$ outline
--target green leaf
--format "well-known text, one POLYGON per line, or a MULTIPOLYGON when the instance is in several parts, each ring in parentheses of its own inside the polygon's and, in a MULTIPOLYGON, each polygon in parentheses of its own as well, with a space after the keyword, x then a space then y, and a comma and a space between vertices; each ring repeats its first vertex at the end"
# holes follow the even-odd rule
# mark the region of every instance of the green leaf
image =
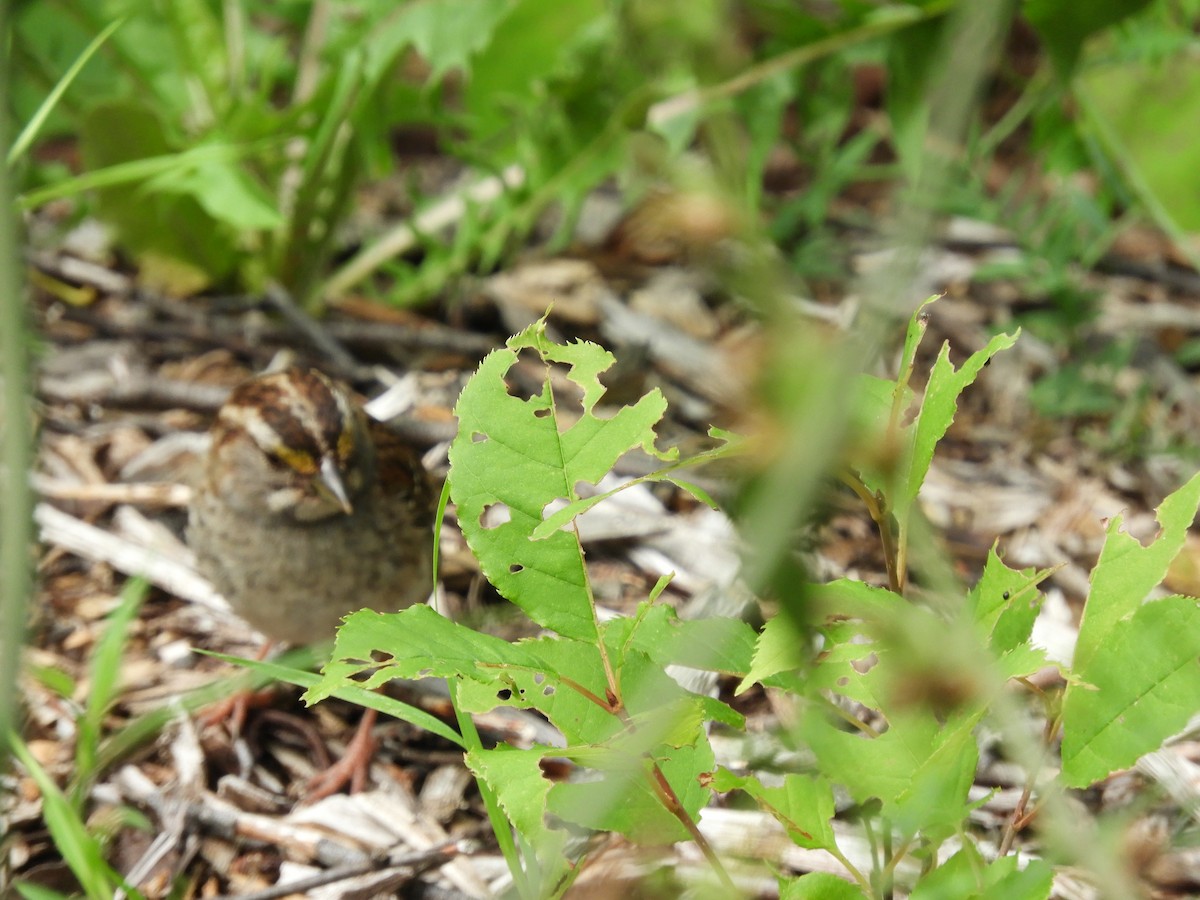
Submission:
POLYGON ((363 661, 358 668, 370 669, 379 664, 370 661, 372 651, 383 651, 391 656, 384 666, 393 670, 390 677, 449 677, 461 675, 486 681, 492 679, 491 670, 503 666, 541 666, 545 664, 534 654, 529 643, 515 644, 452 622, 425 605, 416 605, 398 613, 386 614, 364 609, 352 614, 338 631, 333 654, 338 659, 363 661))
POLYGON ((629 638, 629 646, 640 650, 663 666, 672 664, 733 675, 745 673, 750 665, 757 639, 753 629, 741 619, 718 617, 695 620, 681 620, 671 607, 655 606, 641 609, 629 638))
POLYGON ((606 673, 598 649, 594 644, 551 637, 516 644, 514 650, 522 655, 500 663, 487 664, 475 679, 464 683, 460 689, 460 701, 467 712, 485 712, 500 706, 538 710, 561 731, 568 743, 591 743, 607 740, 623 728, 621 721, 606 708, 606 673))
MULTIPOLYGON (((995 666, 996 674, 1005 679, 1027 677, 1050 665, 1058 665, 1047 658, 1045 650, 1026 643, 1004 652, 998 659, 995 666)), ((1071 681, 1074 677, 1068 672, 1062 672, 1062 666, 1057 666, 1065 680, 1071 681)))
MULTIPOLYGON (((544 519, 531 536, 534 540, 542 540, 602 501, 638 484, 665 481, 672 483, 689 492, 699 500, 714 509, 719 508, 711 496, 700 487, 676 477, 674 473, 679 470, 704 464, 735 455, 742 450, 741 438, 724 431, 719 435, 709 432, 722 441, 722 445, 682 460, 675 460, 657 470, 638 477, 625 480, 613 489, 568 503, 544 519)), ((673 450, 664 453, 651 449, 660 458, 673 458, 677 453, 673 450)))
POLYGON ((886 106, 901 164, 914 184, 928 152, 928 146, 931 92, 929 88, 930 74, 946 64, 941 51, 947 29, 942 19, 916 23, 888 37, 886 106))
MULTIPOLYGON (((908 387, 914 369, 917 349, 927 330, 928 326, 929 314, 924 310, 939 299, 941 295, 934 295, 929 297, 918 306, 910 318, 906 331, 905 340, 899 365, 898 383, 908 387)), ((896 395, 898 409, 903 409, 903 397, 896 395)))
MULTIPOLYGON (((349 679, 342 680, 335 686, 326 683, 316 674, 272 661, 245 659, 214 653, 209 655, 246 668, 277 681, 308 689, 322 698, 331 696, 371 708, 400 720, 405 721, 462 747, 463 739, 441 720, 419 708, 368 689, 349 679)), ((310 699, 305 695, 306 702, 317 702, 310 699)))
POLYGON ((1200 118, 1200 77, 1190 52, 1185 51, 1155 65, 1139 60, 1091 67, 1079 78, 1079 90, 1087 97, 1089 114, 1103 121, 1109 134, 1118 140, 1128 161, 1154 198, 1184 232, 1200 231, 1200 151, 1191 139, 1189 124, 1200 118))
MULTIPOLYGON (((800 86, 790 73, 780 72, 741 92, 733 98, 749 140, 744 166, 743 183, 747 209, 761 208, 764 181, 762 176, 771 153, 777 147, 781 131, 786 120, 786 110, 795 100, 800 86)), ((682 153, 689 144, 676 141, 675 145, 682 153)), ((685 133, 689 143, 697 121, 685 133)), ((666 126, 678 126, 682 122, 667 120, 666 126)), ((698 114, 702 111, 698 106, 694 113, 698 114)))
POLYGON ((188 270, 187 287, 194 290, 231 272, 237 258, 236 237, 230 229, 222 227, 208 214, 193 193, 167 193, 155 189, 147 182, 151 177, 183 176, 206 156, 212 159, 236 157, 241 152, 230 148, 205 148, 174 154, 171 138, 158 112, 138 100, 111 100, 91 106, 80 125, 80 145, 89 173, 78 181, 97 185, 98 210, 103 218, 116 227, 125 245, 145 264, 146 259, 165 259, 185 264, 188 270))
POLYGON ((537 664, 531 654, 499 638, 477 632, 448 620, 425 605, 416 605, 393 615, 363 609, 349 616, 338 630, 331 661, 324 667, 320 682, 305 693, 305 703, 315 703, 330 696, 334 690, 352 682, 373 688, 394 678, 443 677, 467 676, 486 681, 494 680, 494 676, 485 666, 537 664), (376 650, 388 656, 386 662, 373 661, 376 650), (362 682, 353 680, 367 671, 375 673, 362 682))
POLYGON ((858 391, 851 411, 853 427, 855 453, 850 462, 850 467, 870 491, 885 494, 890 490, 894 476, 894 450, 900 449, 896 444, 897 436, 891 430, 895 406, 902 412, 910 406, 914 398, 913 392, 906 386, 898 387, 897 382, 863 373, 858 379, 858 391))
MULTIPOLYGON (((649 760, 622 752, 598 753, 592 748, 580 748, 578 752, 589 767, 589 780, 554 785, 549 794, 549 810, 562 819, 590 829, 620 833, 639 843, 657 845, 690 839, 690 834, 678 819, 667 810, 655 786, 656 779, 649 760)), ((693 819, 708 801, 711 791, 701 784, 701 776, 714 768, 713 753, 700 725, 693 733, 692 744, 674 748, 657 759, 659 770, 679 800, 685 813, 693 819)), ((570 748, 563 755, 575 756, 570 748)))
POLYGON ((1156 514, 1161 532, 1149 546, 1144 546, 1135 538, 1122 530, 1123 518, 1117 515, 1109 524, 1099 559, 1091 575, 1091 587, 1080 625, 1074 663, 1076 670, 1092 667, 1094 658, 1110 640, 1119 621, 1139 609, 1148 595, 1162 580, 1169 566, 1184 545, 1186 534, 1200 504, 1200 474, 1196 474, 1184 485, 1164 499, 1156 514))
POLYGON ((126 20, 124 16, 113 21, 93 39, 58 81, 34 114, 25 125, 10 147, 5 160, 6 164, 11 167, 26 151, 33 142, 52 111, 81 70, 99 49, 126 20))
POLYGON ((42 685, 62 698, 72 698, 77 690, 77 683, 70 673, 54 667, 40 665, 26 661, 25 666, 26 671, 42 685))
POLYGON ((755 775, 738 776, 720 767, 714 774, 711 785, 713 790, 723 793, 735 789, 742 790, 754 799, 785 827, 793 841, 800 846, 812 849, 838 850, 832 824, 835 808, 832 789, 827 780, 820 776, 787 774, 781 787, 765 787, 755 775))
POLYGON ((779 900, 866 900, 867 895, 855 884, 837 876, 827 873, 815 872, 792 878, 779 878, 779 900))
POLYGON ((1084 41, 1091 35, 1099 32, 1138 12, 1150 4, 1150 0, 1093 0, 1085 5, 1061 2, 1061 0, 1028 0, 1024 5, 1024 15, 1046 43, 1047 50, 1062 75, 1070 75, 1076 64, 1084 41))
POLYGON ((960 851, 923 877, 910 895, 911 900, 1011 900, 1045 900, 1050 894, 1054 874, 1052 868, 1041 859, 1030 860, 1023 868, 1019 868, 1019 859, 1013 854, 988 863, 971 844, 967 843, 960 851))
POLYGON ((982 713, 958 715, 941 729, 912 773, 911 782, 896 799, 895 825, 909 834, 920 833, 935 843, 952 835, 962 826, 972 808, 982 804, 986 799, 972 805, 967 795, 974 781, 979 758, 974 729, 982 713))
MULTIPOLYGON (((629 725, 608 709, 606 670, 597 645, 553 636, 511 643, 451 622, 427 607, 415 606, 393 615, 364 610, 350 615, 338 632, 331 661, 325 667, 320 678, 304 695, 305 702, 314 703, 338 691, 372 689, 394 678, 451 677, 466 679, 459 687, 460 702, 466 712, 487 712, 499 706, 536 709, 547 717, 571 743, 607 742, 629 725)), ((740 724, 740 716, 725 713, 720 702, 689 694, 644 654, 631 649, 612 656, 626 714, 639 725, 640 739, 654 744, 667 739, 680 713, 700 721, 696 710, 702 708, 707 715, 740 724), (654 738, 658 726, 668 730, 654 738)))
POLYGON ((543 319, 486 357, 464 389, 455 410, 461 427, 450 449, 451 496, 456 505, 461 528, 486 577, 504 597, 520 606, 538 624, 575 639, 596 641, 598 632, 579 543, 575 534, 558 530, 536 543, 530 540, 550 502, 576 499, 578 482, 597 483, 624 453, 636 446, 664 460, 674 456, 656 450, 653 426, 665 412, 666 402, 657 390, 603 420, 592 411, 603 390, 597 375, 613 364, 612 354, 586 341, 562 347, 547 341, 543 319), (573 423, 557 402, 548 377, 540 394, 526 400, 511 395, 503 380, 523 349, 532 350, 548 369, 553 361, 568 365, 568 378, 583 390, 582 413, 573 423), (489 510, 509 517, 499 525, 484 521, 489 510))
POLYGON ((283 226, 284 220, 268 193, 234 162, 220 160, 199 160, 193 168, 171 170, 147 180, 145 187, 148 191, 193 197, 212 219, 244 231, 273 230, 283 226))
POLYGON ((33 883, 25 883, 17 880, 12 884, 16 892, 25 900, 69 900, 71 896, 33 883))
POLYGON ((464 761, 477 778, 487 782, 495 793, 506 816, 523 839, 533 847, 539 861, 545 866, 553 858, 564 859, 565 831, 549 828, 545 817, 551 783, 545 776, 540 765, 546 756, 562 753, 559 749, 536 746, 525 751, 501 745, 493 750, 479 749, 467 754, 464 761))
POLYGON ((229 102, 230 94, 226 80, 228 69, 225 34, 212 6, 204 0, 175 0, 161 9, 169 29, 175 54, 176 76, 187 83, 192 108, 180 111, 201 122, 207 124, 222 112, 229 102))
POLYGON ((99 842, 89 833, 78 813, 50 776, 37 761, 23 741, 15 734, 9 734, 8 743, 14 755, 36 784, 42 797, 42 814, 57 851, 76 877, 87 898, 110 898, 119 885, 136 896, 140 896, 108 865, 99 842))
POLYGON ((1140 756, 1159 747, 1164 739, 1181 730, 1200 707, 1200 606, 1195 598, 1176 596, 1150 602, 1113 630, 1109 641, 1086 668, 1075 668, 1075 674, 1087 684, 1071 683, 1064 698, 1062 755, 1064 780, 1072 787, 1088 786, 1116 771, 1133 765, 1140 756))
POLYGON ((540 0, 518 0, 507 4, 505 18, 497 23, 488 46, 473 57, 470 77, 464 96, 464 103, 472 118, 472 130, 477 140, 483 141, 512 124, 513 109, 531 109, 538 99, 537 88, 569 62, 574 42, 606 15, 606 6, 599 0, 581 0, 567 4, 545 3, 540 0))
POLYGON ((982 575, 968 595, 968 603, 974 619, 988 639, 992 649, 999 653, 1006 652, 1028 641, 1043 599, 1036 586, 1052 573, 1050 569, 1038 572, 1032 569, 1013 570, 1005 566, 993 547, 989 552, 982 575))
POLYGON ((1064 780, 1071 786, 1088 785, 1134 763, 1139 756, 1158 747, 1166 737, 1178 731, 1200 707, 1200 611, 1194 598, 1177 597, 1143 602, 1183 546, 1187 530, 1200 504, 1200 473, 1162 502, 1157 514, 1161 529, 1156 541, 1145 547, 1121 529, 1120 516, 1113 519, 1092 577, 1092 585, 1080 625, 1073 670, 1080 682, 1069 684, 1064 698, 1062 755, 1064 780))
POLYGON ((735 696, 739 696, 754 685, 778 673, 795 671, 811 663, 813 652, 806 642, 803 633, 789 615, 778 614, 766 622, 757 640, 752 663, 747 673, 735 690, 735 696))
MULTIPOLYGON (((864 627, 849 620, 880 621, 894 616, 897 609, 905 610, 908 615, 920 615, 902 597, 888 590, 850 579, 840 579, 823 585, 810 586, 808 615, 816 614, 834 617, 840 627, 848 627, 852 634, 857 635, 865 631, 864 627)), ((806 638, 802 622, 791 614, 780 614, 767 621, 760 635, 750 671, 734 691, 736 696, 754 684, 780 673, 794 671, 811 666, 815 655, 806 638)), ((868 655, 870 648, 859 643, 842 651, 835 646, 828 646, 821 652, 822 666, 828 666, 840 657, 847 664, 868 655)), ((827 684, 832 689, 843 690, 827 684)))
POLYGON ((705 489, 694 483, 674 476, 670 476, 665 479, 688 493, 696 499, 713 509, 720 509, 720 505, 705 489))
POLYGON ((949 836, 971 810, 966 796, 973 781, 978 755, 972 731, 982 712, 956 716, 943 727, 931 712, 914 709, 891 714, 888 730, 874 739, 845 732, 828 723, 821 712, 813 711, 801 722, 801 732, 818 758, 821 771, 847 788, 858 803, 880 799, 884 813, 907 835, 937 829, 949 836))
POLYGON ((974 381, 983 367, 996 353, 1013 345, 1019 334, 1019 329, 1013 335, 1003 334, 994 336, 984 348, 973 353, 957 371, 949 359, 949 342, 944 343, 931 372, 916 422, 912 427, 912 457, 908 470, 903 475, 903 484, 893 501, 897 518, 902 518, 915 500, 927 474, 937 445, 945 435, 954 419, 959 394, 974 381))
POLYGON ((107 619, 103 635, 97 645, 89 667, 89 687, 87 705, 77 723, 79 733, 76 746, 75 767, 70 794, 73 800, 81 810, 93 778, 97 776, 96 762, 104 721, 118 696, 122 659, 126 652, 129 629, 148 593, 148 583, 141 579, 132 579, 122 592, 120 604, 107 619))
POLYGON ((458 69, 469 73, 471 56, 483 50, 492 40, 494 31, 509 13, 511 6, 510 0, 439 0, 439 3, 416 3, 404 5, 380 25, 368 47, 368 71, 372 80, 382 77, 402 50, 411 44, 430 67, 429 82, 436 85, 448 71, 458 69))

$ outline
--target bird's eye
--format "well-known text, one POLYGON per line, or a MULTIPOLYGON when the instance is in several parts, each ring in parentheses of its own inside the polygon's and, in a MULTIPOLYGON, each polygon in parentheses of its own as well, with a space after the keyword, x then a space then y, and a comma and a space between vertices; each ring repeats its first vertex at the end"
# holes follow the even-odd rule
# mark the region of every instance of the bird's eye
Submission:
POLYGON ((284 460, 274 453, 263 453, 264 457, 272 469, 276 471, 288 471, 291 467, 284 460))

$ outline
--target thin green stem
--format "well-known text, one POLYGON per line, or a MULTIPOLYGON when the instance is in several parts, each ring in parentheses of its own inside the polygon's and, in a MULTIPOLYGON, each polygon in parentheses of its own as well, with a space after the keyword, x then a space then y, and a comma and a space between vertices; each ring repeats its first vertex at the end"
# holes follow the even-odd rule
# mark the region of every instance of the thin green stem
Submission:
POLYGON ((893 850, 890 826, 884 836, 884 851, 887 861, 883 870, 882 883, 885 898, 890 898, 894 892, 895 871, 900 862, 907 856, 909 849, 912 845, 913 839, 909 838, 902 842, 900 846, 893 850))
MULTIPOLYGON (((10 172, 7 166, 0 166, 0 497, 0 636, 0 771, 7 766, 9 758, 8 736, 16 730, 17 676, 25 632, 27 603, 32 590, 32 498, 28 477, 32 462, 33 425, 25 293, 20 279, 16 248, 16 221, 11 196, 10 172)), ((0 4, 0 35, 9 40, 8 4, 0 4)), ((0 96, 8 96, 8 59, 0 64, 0 96)), ((7 139, 7 117, 0 117, 0 147, 7 139)))
MULTIPOLYGON (((511 825, 503 811, 496 793, 484 778, 476 778, 477 784, 492 828, 511 875, 519 896, 532 899, 534 895, 513 836, 511 825)), ((471 716, 462 709, 459 695, 460 681, 451 677, 447 681, 450 692, 452 707, 468 753, 483 751, 483 746, 471 716)))
POLYGON ((871 491, 854 471, 843 468, 839 474, 840 480, 850 488, 863 502, 879 533, 889 582, 889 589, 898 594, 902 594, 904 581, 901 577, 899 548, 891 529, 891 516, 887 508, 884 498, 871 491))
POLYGON ((847 856, 845 856, 837 846, 833 845, 824 849, 842 865, 862 889, 864 893, 870 893, 872 889, 870 879, 859 870, 847 856))
POLYGON ((837 704, 827 699, 825 701, 832 712, 838 717, 868 737, 873 739, 880 737, 880 733, 837 704))
POLYGON ((863 831, 869 845, 871 856, 871 873, 869 877, 869 882, 871 886, 871 893, 876 897, 881 897, 881 879, 882 871, 878 841, 869 815, 864 815, 862 819, 863 831))
POLYGON ((7 165, 12 166, 24 153, 36 138, 38 133, 67 90, 83 68, 101 46, 125 22, 125 16, 113 22, 94 38, 56 84, 14 141, 6 156, 7 165))
POLYGON ((944 15, 957 5, 956 0, 938 0, 926 4, 912 15, 875 19, 863 25, 802 46, 751 67, 725 82, 672 98, 655 105, 649 114, 652 121, 662 122, 702 106, 740 94, 779 74, 835 54, 845 49, 944 15))
POLYGON ((1041 757, 1037 766, 1027 771, 1021 795, 1006 824, 998 850, 999 856, 1005 856, 1011 851, 1017 835, 1027 821, 1026 811, 1043 764, 1050 754, 1054 739, 1061 724, 1061 715, 1048 717, 1043 733, 1041 757))
POLYGON ((712 867, 716 875, 726 889, 730 891, 731 896, 738 892, 735 885, 716 852, 687 812, 657 763, 651 762, 651 786, 663 804, 687 831, 712 867))

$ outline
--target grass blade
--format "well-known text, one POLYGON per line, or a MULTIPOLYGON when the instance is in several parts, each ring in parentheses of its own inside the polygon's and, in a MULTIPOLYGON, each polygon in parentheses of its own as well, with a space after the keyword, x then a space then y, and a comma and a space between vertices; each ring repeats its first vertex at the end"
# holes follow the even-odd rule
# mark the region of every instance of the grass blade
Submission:
POLYGON ((93 39, 54 87, 16 138, 6 157, 6 164, 11 167, 26 151, 63 95, 90 59, 108 39, 125 21, 126 16, 111 23, 93 39))

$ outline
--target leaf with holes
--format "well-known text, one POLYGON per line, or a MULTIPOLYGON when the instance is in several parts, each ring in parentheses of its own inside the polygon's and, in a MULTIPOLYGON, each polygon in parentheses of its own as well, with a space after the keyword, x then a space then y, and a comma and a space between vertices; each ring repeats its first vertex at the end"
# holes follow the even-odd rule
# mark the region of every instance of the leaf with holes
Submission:
POLYGON ((1200 707, 1200 606, 1195 598, 1178 596, 1146 600, 1182 547, 1200 501, 1200 473, 1162 502, 1157 514, 1162 532, 1147 547, 1123 530, 1120 516, 1111 521, 1101 554, 1091 578, 1091 587, 1080 625, 1073 670, 1079 681, 1068 686, 1063 703, 1062 771, 1065 783, 1076 788, 1090 785, 1119 769, 1131 766, 1143 754, 1159 747, 1163 740, 1183 728, 1200 707))
POLYGON ((712 788, 722 793, 736 789, 744 791, 788 830, 789 835, 799 846, 811 849, 838 850, 832 822, 835 811, 833 791, 828 781, 819 775, 786 774, 780 786, 765 786, 756 775, 739 776, 725 768, 719 768, 713 773, 712 788))
POLYGON ((465 387, 456 407, 460 430, 450 449, 450 492, 464 536, 490 582, 507 599, 521 607, 534 621, 567 637, 595 642, 598 630, 579 540, 571 530, 560 530, 537 542, 529 540, 549 505, 560 500, 577 501, 579 484, 596 484, 625 452, 638 447, 661 460, 673 460, 677 453, 657 451, 653 427, 666 411, 666 401, 657 389, 603 419, 596 414, 596 405, 604 391, 598 376, 615 362, 610 352, 586 341, 561 346, 546 339, 544 318, 488 355, 465 387), (541 370, 541 391, 527 399, 514 395, 505 382, 522 351, 531 351, 541 370), (581 396, 569 404, 561 392, 573 385, 581 396), (567 367, 563 380, 553 378, 555 363, 567 367))
POLYGON ((714 768, 715 760, 701 721, 697 718, 690 721, 691 733, 668 753, 654 758, 631 752, 629 747, 621 745, 564 749, 560 752, 583 768, 582 777, 553 785, 548 796, 548 810, 556 817, 586 828, 620 833, 639 843, 652 845, 688 840, 690 835, 676 814, 671 812, 663 796, 668 789, 678 801, 681 812, 693 821, 712 796, 701 776, 714 768))
MULTIPOLYGON (((466 754, 465 762, 475 776, 490 785, 513 827, 528 846, 532 847, 540 868, 538 872, 544 882, 552 883, 565 874, 560 870, 566 866, 566 846, 569 836, 565 830, 551 827, 546 817, 547 799, 552 783, 545 776, 542 766, 545 757, 554 755, 557 750, 537 745, 529 749, 519 749, 501 744, 493 749, 478 749, 466 754)), ((550 896, 550 891, 533 891, 532 896, 550 896)))

